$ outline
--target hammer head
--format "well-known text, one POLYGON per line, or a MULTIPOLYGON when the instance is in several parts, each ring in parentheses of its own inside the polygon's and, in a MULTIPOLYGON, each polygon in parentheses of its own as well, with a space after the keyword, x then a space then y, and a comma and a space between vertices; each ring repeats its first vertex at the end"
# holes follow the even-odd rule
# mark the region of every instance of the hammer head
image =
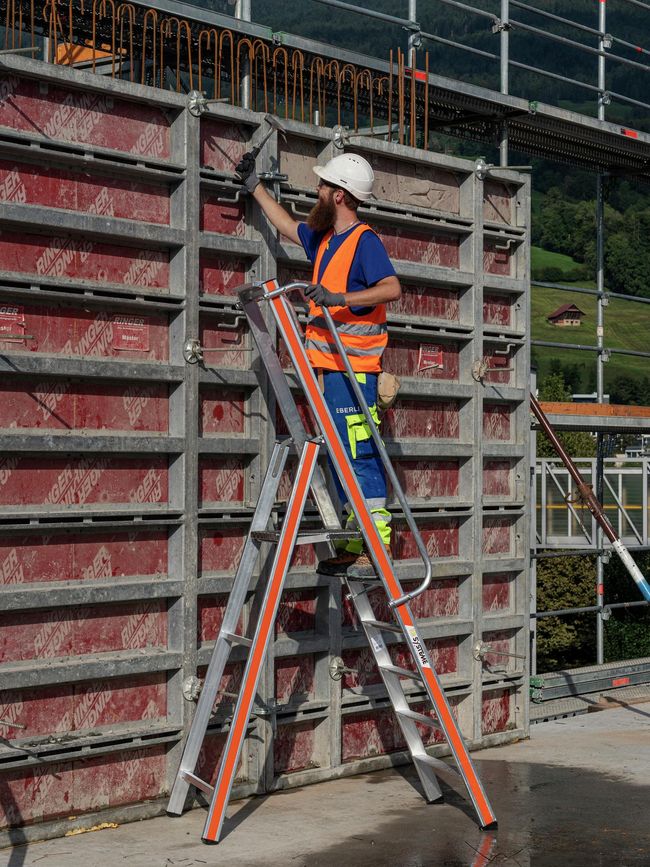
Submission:
POLYGON ((280 120, 275 116, 271 114, 266 114, 264 118, 265 122, 280 134, 286 143, 286 131, 280 120))

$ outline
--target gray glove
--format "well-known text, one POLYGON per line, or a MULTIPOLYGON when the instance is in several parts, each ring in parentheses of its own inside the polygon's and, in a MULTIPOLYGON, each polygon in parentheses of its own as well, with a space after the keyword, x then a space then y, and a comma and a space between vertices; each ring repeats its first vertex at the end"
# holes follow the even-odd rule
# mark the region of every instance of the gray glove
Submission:
POLYGON ((341 293, 334 293, 324 287, 320 284, 310 284, 304 291, 305 296, 316 304, 315 305, 320 307, 345 306, 345 295, 341 293))
POLYGON ((252 152, 246 152, 236 167, 235 171, 242 181, 248 192, 252 194, 257 186, 259 185, 260 181, 256 173, 255 156, 252 152))

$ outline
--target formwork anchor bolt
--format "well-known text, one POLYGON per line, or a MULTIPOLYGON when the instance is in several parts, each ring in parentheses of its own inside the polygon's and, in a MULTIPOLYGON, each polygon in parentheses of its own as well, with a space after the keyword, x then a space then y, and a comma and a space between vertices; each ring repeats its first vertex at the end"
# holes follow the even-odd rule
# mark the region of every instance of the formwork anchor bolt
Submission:
POLYGON ((333 145, 339 150, 343 150, 345 146, 349 143, 349 128, 341 125, 333 126, 332 135, 333 145))
POLYGON ((345 673, 354 674, 358 674, 357 670, 345 666, 344 660, 340 657, 333 657, 329 666, 329 673, 331 680, 340 681, 345 673))
POLYGON ((195 364, 203 361, 203 351, 199 340, 195 338, 188 338, 183 345, 183 356, 186 362, 190 364, 195 364))
POLYGON ((202 682, 198 677, 191 675, 184 680, 182 687, 182 692, 183 696, 186 701, 196 701, 200 694, 203 686, 202 682))

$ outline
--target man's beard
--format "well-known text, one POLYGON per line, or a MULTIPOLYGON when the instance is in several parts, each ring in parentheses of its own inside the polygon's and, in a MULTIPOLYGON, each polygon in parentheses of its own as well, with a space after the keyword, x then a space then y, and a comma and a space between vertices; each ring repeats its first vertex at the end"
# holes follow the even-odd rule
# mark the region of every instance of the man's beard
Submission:
POLYGON ((307 218, 307 225, 312 231, 319 232, 323 232, 331 228, 334 224, 336 217, 336 206, 331 196, 323 200, 319 199, 310 212, 307 218))

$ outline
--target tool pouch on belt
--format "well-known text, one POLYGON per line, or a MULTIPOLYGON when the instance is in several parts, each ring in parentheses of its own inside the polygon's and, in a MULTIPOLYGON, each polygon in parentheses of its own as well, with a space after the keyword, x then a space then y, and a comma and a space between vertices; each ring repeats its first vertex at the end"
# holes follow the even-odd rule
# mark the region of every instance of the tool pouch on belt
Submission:
POLYGON ((396 376, 386 371, 379 372, 377 383, 377 406, 380 412, 384 412, 389 409, 396 400, 401 383, 400 379, 396 376))

